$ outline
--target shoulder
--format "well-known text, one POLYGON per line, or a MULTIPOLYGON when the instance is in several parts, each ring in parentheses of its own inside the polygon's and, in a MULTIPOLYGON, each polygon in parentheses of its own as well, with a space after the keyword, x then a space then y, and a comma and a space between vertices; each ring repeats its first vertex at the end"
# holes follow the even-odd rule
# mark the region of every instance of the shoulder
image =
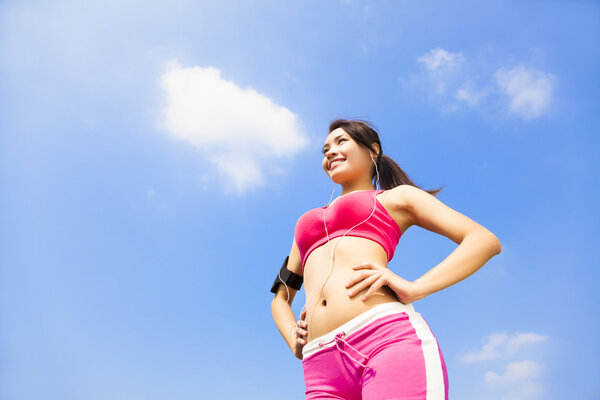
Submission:
POLYGON ((469 232, 481 229, 481 225, 445 204, 436 197, 424 190, 411 185, 403 185, 398 190, 402 195, 396 194, 405 210, 412 225, 416 225, 435 233, 445 236, 459 244, 469 232))
POLYGON ((386 201, 396 213, 402 213, 408 221, 409 225, 419 225, 418 217, 419 211, 423 206, 432 202, 439 202, 436 197, 424 190, 415 186, 408 184, 404 184, 385 191, 386 201))
POLYGON ((385 193, 386 200, 397 210, 401 210, 406 209, 415 198, 419 194, 415 194, 415 191, 424 191, 416 187, 407 184, 403 184, 395 187, 391 189, 386 190, 385 193))

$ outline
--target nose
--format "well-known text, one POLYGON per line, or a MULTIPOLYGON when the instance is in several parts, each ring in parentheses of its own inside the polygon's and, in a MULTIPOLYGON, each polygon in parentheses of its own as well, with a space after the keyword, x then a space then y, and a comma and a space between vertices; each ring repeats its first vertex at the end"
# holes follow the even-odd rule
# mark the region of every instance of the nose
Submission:
POLYGON ((338 155, 338 152, 332 148, 331 148, 327 150, 325 154, 328 159, 330 160, 334 158, 334 157, 338 155))

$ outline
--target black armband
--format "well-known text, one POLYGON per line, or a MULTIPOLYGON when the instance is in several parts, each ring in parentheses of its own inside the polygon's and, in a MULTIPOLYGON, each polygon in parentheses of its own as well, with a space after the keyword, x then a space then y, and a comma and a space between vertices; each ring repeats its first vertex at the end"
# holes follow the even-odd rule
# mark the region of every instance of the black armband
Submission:
POLYGON ((281 283, 285 283, 286 285, 300 291, 303 281, 303 277, 287 269, 288 259, 289 261, 289 256, 287 256, 275 280, 271 289, 271 293, 277 293, 278 288, 281 283))

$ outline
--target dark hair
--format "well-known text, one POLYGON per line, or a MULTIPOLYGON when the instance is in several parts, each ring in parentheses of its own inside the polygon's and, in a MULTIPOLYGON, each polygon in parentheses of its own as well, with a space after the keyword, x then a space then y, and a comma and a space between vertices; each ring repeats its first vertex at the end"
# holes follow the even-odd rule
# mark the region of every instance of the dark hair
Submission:
MULTIPOLYGON (((342 128, 355 142, 371 151, 376 152, 372 144, 377 143, 380 150, 377 156, 376 163, 380 178, 379 186, 383 189, 390 189, 403 184, 408 184, 419 188, 434 196, 436 196, 443 188, 427 190, 421 188, 413 182, 397 163, 389 157, 384 155, 378 133, 375 127, 369 122, 362 120, 358 120, 336 119, 330 123, 329 129, 329 133, 338 128, 342 128)), ((372 174, 373 185, 375 186, 376 171, 373 167, 372 174)))

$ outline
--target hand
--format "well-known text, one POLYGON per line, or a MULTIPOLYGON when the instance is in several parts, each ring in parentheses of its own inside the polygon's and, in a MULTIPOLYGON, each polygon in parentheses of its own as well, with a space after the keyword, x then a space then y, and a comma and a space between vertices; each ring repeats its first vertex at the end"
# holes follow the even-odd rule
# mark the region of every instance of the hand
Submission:
POLYGON ((370 287, 361 299, 365 301, 377 290, 385 285, 391 288, 400 302, 409 304, 426 296, 419 293, 419 289, 416 283, 408 281, 400 277, 387 268, 373 263, 364 263, 351 267, 357 271, 361 271, 357 276, 345 285, 346 289, 354 286, 348 293, 349 297, 353 297, 361 291, 368 287, 370 287))
POLYGON ((297 358, 301 360, 303 359, 302 350, 304 346, 307 342, 306 340, 308 333, 308 326, 305 320, 306 316, 306 309, 300 314, 300 319, 301 320, 297 321, 297 326, 294 333, 294 354, 297 358))

